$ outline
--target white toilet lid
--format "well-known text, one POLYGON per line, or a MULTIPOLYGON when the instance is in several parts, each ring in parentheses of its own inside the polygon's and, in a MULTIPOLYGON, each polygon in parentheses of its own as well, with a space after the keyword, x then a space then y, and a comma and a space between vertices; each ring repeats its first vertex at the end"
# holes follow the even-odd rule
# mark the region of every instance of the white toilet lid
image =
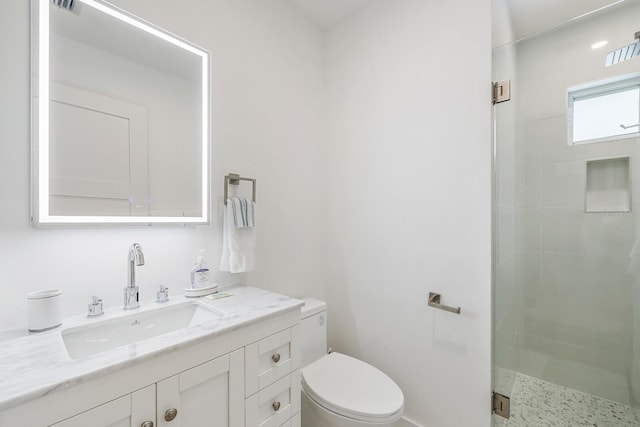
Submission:
POLYGON ((401 415, 404 404, 404 399, 402 391, 394 381, 378 369, 360 360, 338 353, 334 352, 316 361, 302 369, 302 386, 309 397, 328 410, 346 417, 363 421, 380 423, 393 421, 401 415))

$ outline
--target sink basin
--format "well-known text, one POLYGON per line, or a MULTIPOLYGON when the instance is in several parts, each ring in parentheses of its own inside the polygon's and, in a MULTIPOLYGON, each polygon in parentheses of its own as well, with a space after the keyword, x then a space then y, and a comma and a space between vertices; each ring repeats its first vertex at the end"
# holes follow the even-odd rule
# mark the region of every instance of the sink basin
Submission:
POLYGON ((203 306, 195 302, 190 302, 182 304, 136 313, 110 320, 70 328, 62 331, 62 338, 69 356, 74 359, 82 358, 122 346, 135 343, 175 331, 204 323, 222 316, 222 314, 211 308, 203 306))

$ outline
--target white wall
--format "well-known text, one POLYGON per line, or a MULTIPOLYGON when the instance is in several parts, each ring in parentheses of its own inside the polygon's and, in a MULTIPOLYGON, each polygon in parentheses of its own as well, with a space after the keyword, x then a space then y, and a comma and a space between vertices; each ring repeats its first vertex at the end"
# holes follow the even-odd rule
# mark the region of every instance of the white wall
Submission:
POLYGON ((119 0, 116 4, 193 42, 212 52, 213 221, 210 227, 140 227, 37 229, 29 225, 29 1, 11 0, 0 2, 0 51, 3 59, 0 71, 0 276, 0 330, 26 327, 26 294, 31 290, 58 287, 63 290, 64 315, 84 312, 92 294, 101 296, 109 307, 122 305, 122 288, 126 283, 126 258, 129 245, 137 240, 143 247, 147 264, 137 271, 143 300, 152 299, 158 284, 163 283, 174 293, 180 293, 189 280, 188 272, 199 248, 206 248, 211 267, 217 270, 220 253, 221 220, 218 215, 222 197, 224 173, 233 172, 257 178, 259 213, 257 271, 244 275, 215 274, 220 283, 242 282, 294 296, 313 295, 324 299, 325 267, 324 175, 326 170, 322 148, 323 110, 323 35, 303 18, 276 0, 246 1, 190 1, 189 8, 176 1, 119 0))
POLYGON ((490 98, 491 64, 491 1, 434 2, 417 0, 382 0, 330 30, 327 37, 327 84, 329 135, 329 279, 328 283, 330 344, 335 350, 358 356, 381 368, 397 381, 406 394, 406 415, 424 426, 488 426, 490 422, 491 188, 490 98), (427 307, 428 291, 441 292, 445 304, 463 307, 461 316, 427 307))

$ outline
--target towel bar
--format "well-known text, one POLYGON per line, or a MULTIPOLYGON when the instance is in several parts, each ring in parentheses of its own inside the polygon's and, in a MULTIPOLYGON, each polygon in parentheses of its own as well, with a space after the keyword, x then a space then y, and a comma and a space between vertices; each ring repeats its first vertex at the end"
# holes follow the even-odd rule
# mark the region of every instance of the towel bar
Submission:
POLYGON ((240 181, 247 181, 252 182, 252 201, 255 202, 256 200, 256 179, 250 178, 242 177, 238 174, 230 173, 224 177, 224 204, 227 205, 228 193, 228 188, 229 184, 234 185, 239 185, 240 181))
POLYGON ((441 298, 441 295, 436 293, 430 292, 428 299, 428 306, 436 308, 455 313, 456 314, 460 314, 462 308, 458 307, 453 307, 441 304, 440 302, 441 298))

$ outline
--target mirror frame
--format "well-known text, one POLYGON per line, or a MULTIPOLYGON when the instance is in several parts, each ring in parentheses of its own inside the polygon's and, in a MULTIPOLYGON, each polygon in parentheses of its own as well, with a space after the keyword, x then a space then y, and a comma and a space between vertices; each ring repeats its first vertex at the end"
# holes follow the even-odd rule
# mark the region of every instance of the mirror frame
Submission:
POLYGON ((31 0, 31 151, 31 223, 38 226, 107 224, 142 225, 165 224, 210 224, 210 199, 209 194, 210 172, 210 53, 194 44, 164 30, 103 0, 74 0, 83 7, 88 6, 199 56, 202 64, 201 129, 201 175, 202 179, 201 204, 201 215, 192 217, 136 216, 73 216, 51 215, 49 208, 50 193, 49 170, 49 50, 49 10, 52 0, 31 0))

